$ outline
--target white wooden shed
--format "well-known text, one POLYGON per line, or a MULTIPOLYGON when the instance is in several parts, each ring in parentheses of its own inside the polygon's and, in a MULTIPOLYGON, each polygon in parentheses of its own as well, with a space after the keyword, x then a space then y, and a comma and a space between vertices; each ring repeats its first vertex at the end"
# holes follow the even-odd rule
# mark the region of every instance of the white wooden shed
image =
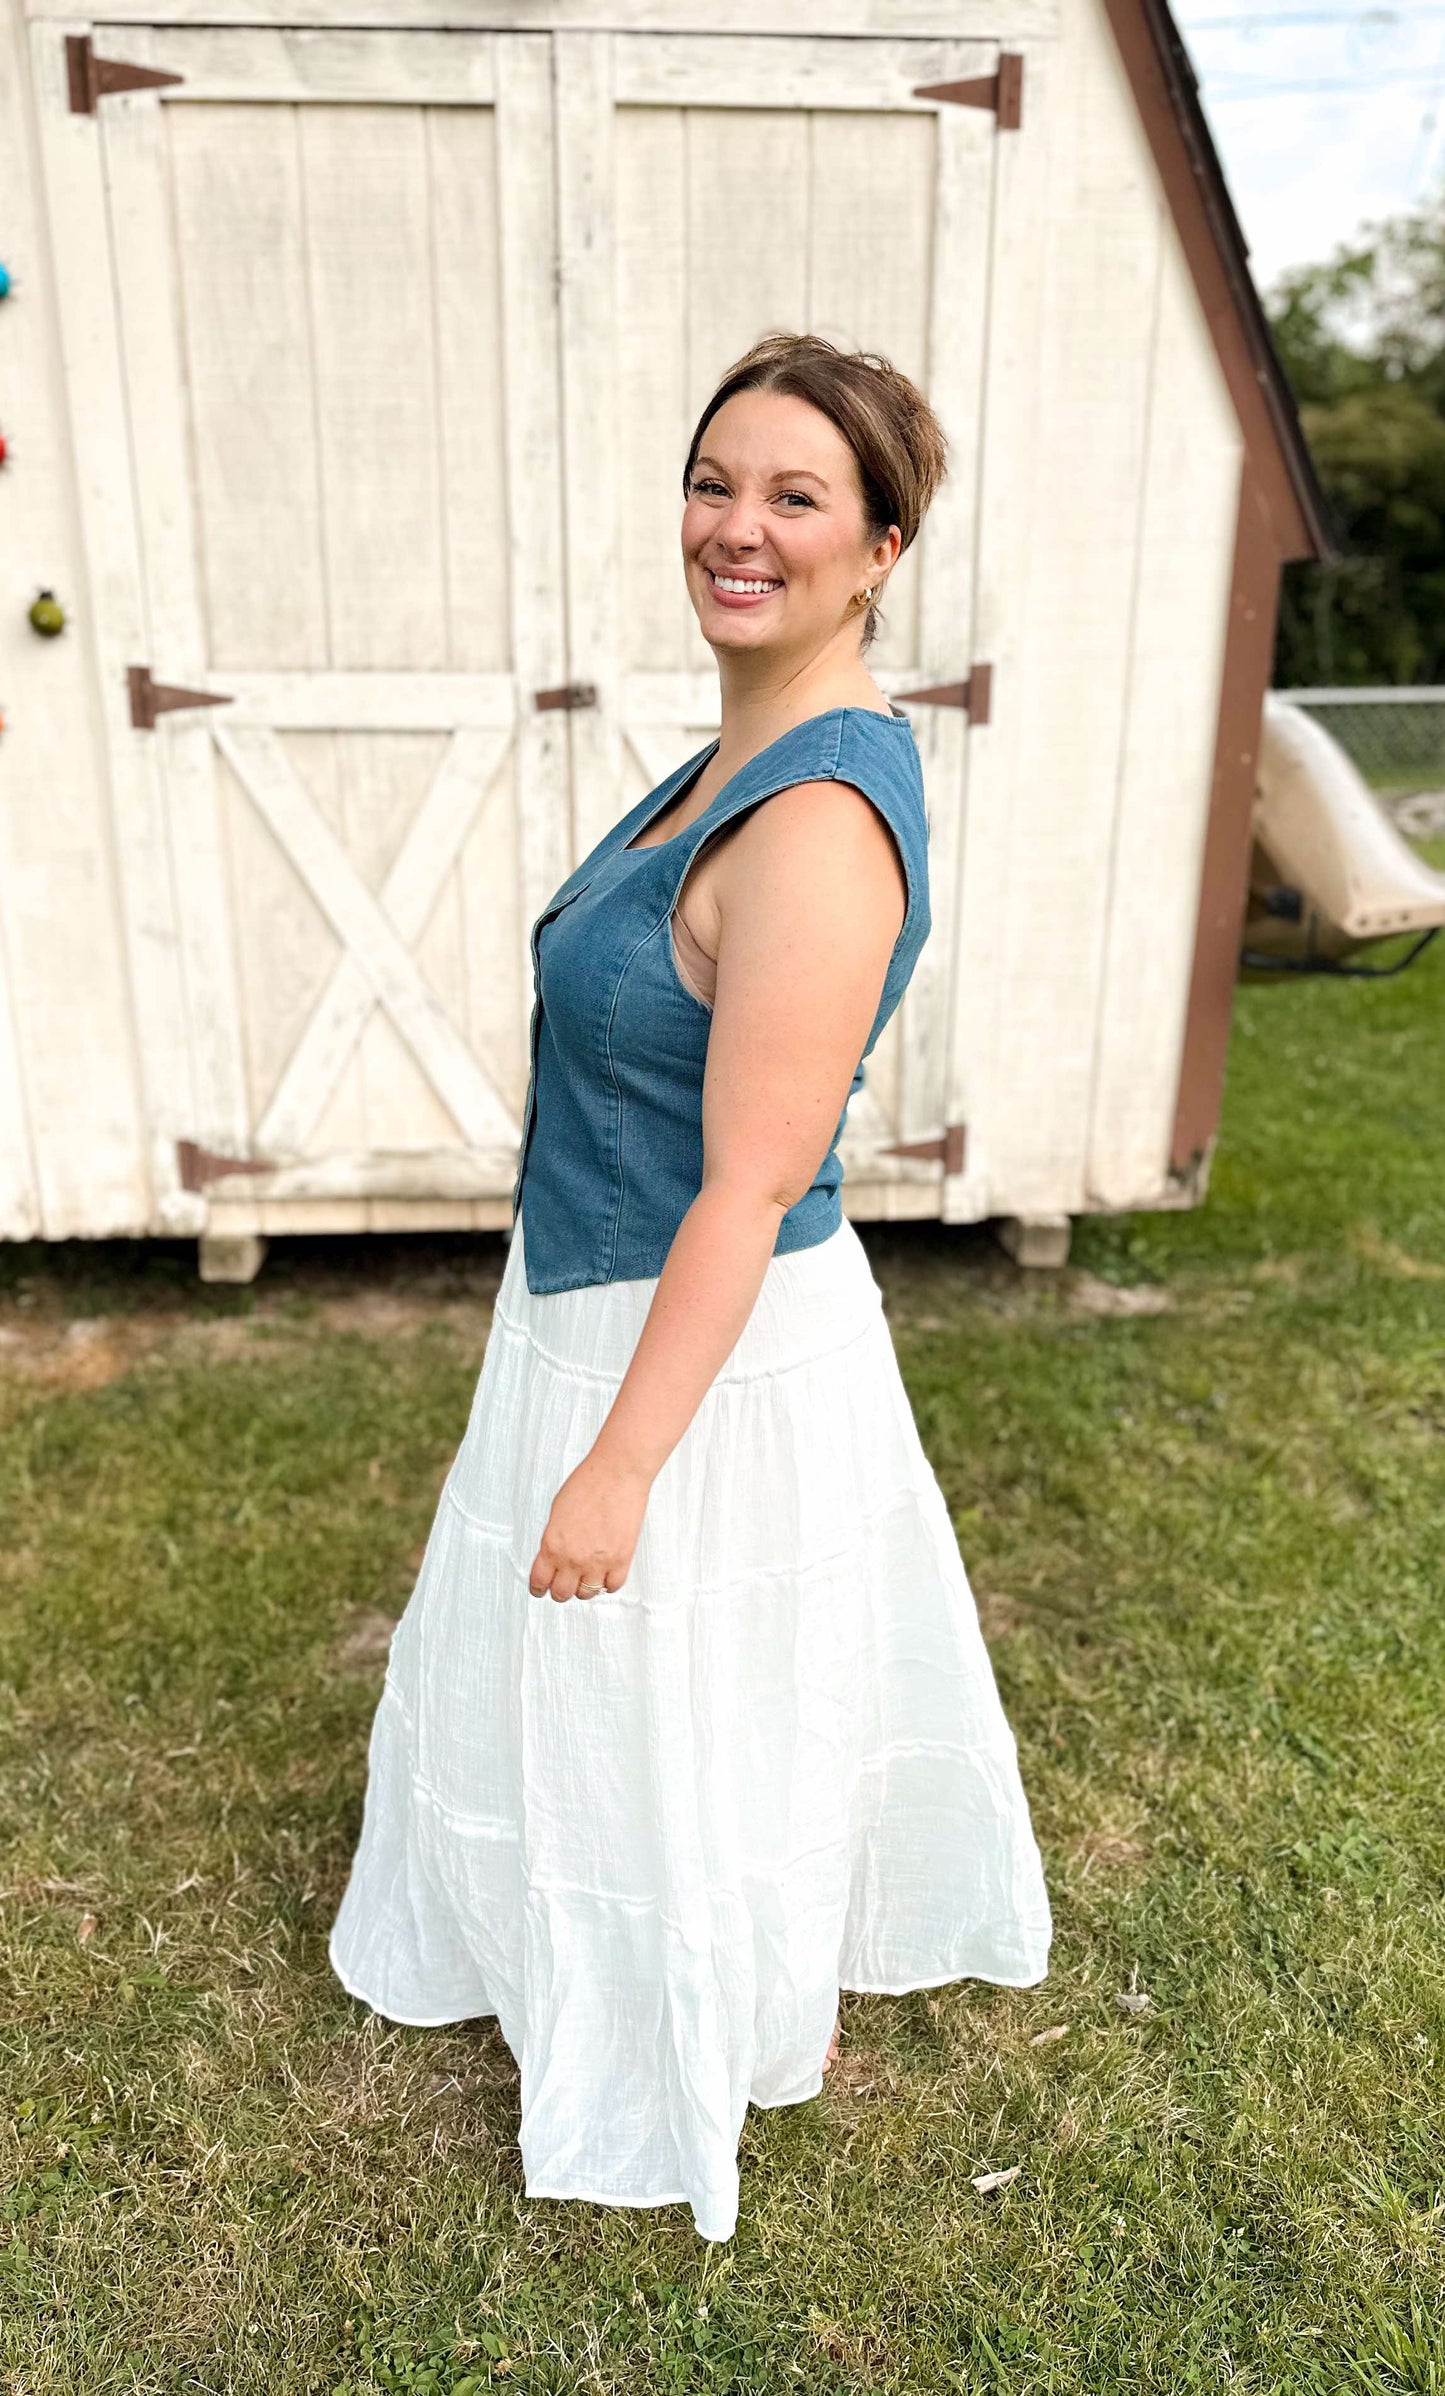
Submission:
POLYGON ((0 478, 0 1235, 196 1235, 205 1272, 245 1275, 269 1232, 506 1225, 529 1067, 530 921, 599 833, 715 728, 715 683, 678 567, 679 471, 691 423, 719 368, 766 328, 809 328, 885 351, 926 386, 950 433, 953 472, 890 592, 878 679, 913 708, 928 788, 934 933, 853 1108, 846 1158, 849 1213, 1062 1225, 1080 1211, 1193 1204, 1206 1190, 1247 884, 1254 760, 1282 560, 1337 552, 1181 48, 1162 0, 714 0, 705 17, 685 0, 116 0, 95 20, 56 0, 5 0, 0 27, 0 422, 9 450, 0 478), (60 637, 39 638, 27 610, 43 585, 67 611, 60 637))

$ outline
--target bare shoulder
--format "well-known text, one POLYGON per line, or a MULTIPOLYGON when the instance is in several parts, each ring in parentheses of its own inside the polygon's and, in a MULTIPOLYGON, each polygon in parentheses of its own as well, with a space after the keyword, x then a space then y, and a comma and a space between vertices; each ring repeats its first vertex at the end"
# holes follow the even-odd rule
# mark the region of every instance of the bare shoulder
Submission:
POLYGON ((805 781, 775 793, 744 816, 729 847, 725 897, 732 898, 762 877, 777 878, 790 888, 812 888, 834 904, 852 892, 862 904, 872 903, 901 917, 907 898, 907 880, 894 833, 878 806, 855 784, 833 778, 805 781))

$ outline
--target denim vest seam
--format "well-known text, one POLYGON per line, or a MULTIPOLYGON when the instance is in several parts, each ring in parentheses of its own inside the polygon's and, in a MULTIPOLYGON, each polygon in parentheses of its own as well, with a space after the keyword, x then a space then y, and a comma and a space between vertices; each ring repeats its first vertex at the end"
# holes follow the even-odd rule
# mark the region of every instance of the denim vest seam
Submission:
POLYGON ((535 1092, 535 1041, 540 1021, 541 1006, 540 935, 544 922, 558 914, 591 886, 591 877, 573 889, 567 888, 586 868, 585 860, 564 881, 535 919, 529 933, 529 950, 531 959, 533 1004, 529 1014, 528 1037, 529 1072, 523 1110, 523 1124, 516 1172, 510 1201, 514 1223, 524 1174, 535 1092))
POLYGON ((612 1279, 626 1191, 624 1126, 624 1102, 612 1050, 612 1029, 626 977, 636 956, 657 933, 655 924, 632 945, 619 969, 605 1026, 604 1042, 608 1071, 616 1102, 616 1195, 611 1227, 607 1278, 612 1279))

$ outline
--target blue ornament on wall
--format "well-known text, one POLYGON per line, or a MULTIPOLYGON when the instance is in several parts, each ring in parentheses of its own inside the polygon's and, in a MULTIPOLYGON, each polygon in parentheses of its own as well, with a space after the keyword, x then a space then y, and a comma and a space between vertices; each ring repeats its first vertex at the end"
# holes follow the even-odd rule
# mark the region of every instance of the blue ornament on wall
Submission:
POLYGON ((8 268, 0 260, 0 301, 9 296, 11 288, 11 278, 8 268))

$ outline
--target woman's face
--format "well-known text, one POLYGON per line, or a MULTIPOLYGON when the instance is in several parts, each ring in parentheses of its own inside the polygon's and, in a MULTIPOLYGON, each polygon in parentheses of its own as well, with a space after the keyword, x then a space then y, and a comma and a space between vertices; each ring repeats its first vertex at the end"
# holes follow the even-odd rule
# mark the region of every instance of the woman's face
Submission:
POLYGON ((894 526, 878 541, 869 541, 856 459, 835 425, 807 400, 775 391, 749 390, 735 394, 716 412, 702 437, 683 517, 682 548, 688 590, 705 639, 716 650, 776 649, 811 657, 847 628, 849 640, 861 639, 865 611, 856 604, 863 588, 877 588, 898 553, 902 537, 894 526))

